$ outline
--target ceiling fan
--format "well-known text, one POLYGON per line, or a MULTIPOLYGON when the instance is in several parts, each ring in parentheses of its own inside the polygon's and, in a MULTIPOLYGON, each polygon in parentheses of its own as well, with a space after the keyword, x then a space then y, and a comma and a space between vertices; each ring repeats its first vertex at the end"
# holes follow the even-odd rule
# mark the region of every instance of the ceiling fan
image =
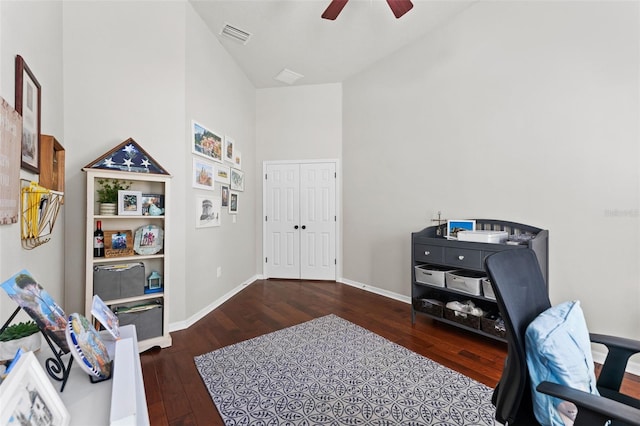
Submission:
MULTIPOLYGON (((396 18, 400 18, 402 16, 407 12, 413 8, 413 3, 409 0, 386 0, 388 4, 396 18)), ((321 16, 325 19, 334 20, 336 19, 346 4, 348 0, 332 0, 329 5, 321 16)))

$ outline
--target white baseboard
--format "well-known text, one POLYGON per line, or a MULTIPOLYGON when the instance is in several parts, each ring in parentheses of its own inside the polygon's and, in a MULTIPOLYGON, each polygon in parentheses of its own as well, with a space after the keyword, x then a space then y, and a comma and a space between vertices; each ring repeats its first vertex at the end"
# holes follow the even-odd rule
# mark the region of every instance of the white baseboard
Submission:
POLYGON ((344 284, 371 292, 380 295, 396 300, 410 304, 412 299, 410 297, 372 286, 344 278, 341 278, 336 281, 344 284))
POLYGON ((170 332, 182 330, 187 328, 194 324, 208 314, 246 287, 257 280, 259 276, 255 275, 250 278, 224 295, 202 309, 184 321, 174 322, 169 324, 169 330, 170 332))
MULTIPOLYGON (((169 324, 169 332, 185 329, 194 324, 247 286, 259 279, 264 279, 262 274, 255 275, 196 313, 186 320, 169 324)), ((410 297, 341 277, 335 281, 396 300, 409 304, 411 304, 411 299, 410 297)), ((635 375, 640 376, 640 359, 634 359, 639 357, 637 355, 629 361, 626 370, 627 372, 635 375)), ((599 346, 592 348, 592 352, 593 358, 596 363, 602 364, 606 357, 606 350, 599 346)))

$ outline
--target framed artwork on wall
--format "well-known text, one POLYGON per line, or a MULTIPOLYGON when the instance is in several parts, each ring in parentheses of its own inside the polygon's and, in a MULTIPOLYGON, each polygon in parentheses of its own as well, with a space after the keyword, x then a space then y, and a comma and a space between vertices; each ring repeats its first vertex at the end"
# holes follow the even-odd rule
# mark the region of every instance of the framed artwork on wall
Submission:
POLYGON ((238 210, 238 202, 239 194, 236 192, 230 191, 229 196, 229 213, 232 214, 237 214, 238 210))
POLYGON ((234 149, 234 159, 233 163, 234 163, 233 167, 239 170, 242 169, 242 156, 241 152, 236 149, 234 149))
POLYGON ((196 210, 196 228, 215 227, 220 226, 221 222, 220 214, 221 210, 221 201, 220 197, 214 197, 198 196, 196 199, 195 212, 196 210))
POLYGON ((224 207, 228 207, 229 203, 229 187, 225 185, 221 186, 221 206, 224 207))
POLYGON ((231 168, 230 179, 230 186, 232 190, 240 191, 244 191, 244 174, 242 171, 235 169, 231 168))
POLYGON ((194 121, 192 123, 192 151, 193 153, 207 158, 214 161, 223 162, 223 140, 221 136, 214 131, 210 130, 194 121))
POLYGON ((20 174, 21 160, 22 118, 4 99, 0 98, 1 103, 0 110, 0 158, 5 160, 0 162, 0 174, 3 178, 0 187, 0 225, 17 223, 19 218, 20 196, 20 174))
POLYGON ((230 167, 223 165, 216 165, 215 170, 216 170, 215 181, 228 185, 230 182, 230 175, 231 171, 230 167))
POLYGON ((15 109, 23 118, 21 150, 21 167, 34 173, 39 173, 40 149, 41 119, 41 86, 22 57, 17 54, 15 64, 15 109))
POLYGON ((235 143, 233 139, 225 135, 225 151, 224 159, 228 162, 229 162, 233 163, 235 159, 234 153, 234 149, 235 143))
POLYGON ((193 157, 193 165, 192 186, 196 188, 204 189, 212 191, 214 190, 214 184, 215 168, 214 164, 201 158, 193 157))

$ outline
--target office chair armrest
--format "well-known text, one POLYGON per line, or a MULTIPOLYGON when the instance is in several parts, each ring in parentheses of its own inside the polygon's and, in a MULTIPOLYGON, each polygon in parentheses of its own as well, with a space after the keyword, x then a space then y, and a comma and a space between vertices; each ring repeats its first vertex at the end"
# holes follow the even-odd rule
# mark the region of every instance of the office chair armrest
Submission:
POLYGON ((563 400, 573 402, 578 408, 578 415, 574 426, 599 424, 603 424, 608 420, 617 420, 630 425, 640 426, 640 409, 635 408, 616 401, 558 384, 549 382, 542 382, 535 388, 539 392, 556 397, 563 400))
POLYGON ((603 344, 609 348, 618 348, 626 351, 631 354, 640 353, 640 341, 631 339, 614 336, 599 334, 590 333, 590 338, 591 342, 603 344))
POLYGON ((633 355, 640 352, 640 341, 620 337, 590 333, 590 340, 595 343, 603 344, 607 347, 608 353, 597 381, 598 388, 603 388, 611 390, 615 392, 619 392, 629 358, 633 355))

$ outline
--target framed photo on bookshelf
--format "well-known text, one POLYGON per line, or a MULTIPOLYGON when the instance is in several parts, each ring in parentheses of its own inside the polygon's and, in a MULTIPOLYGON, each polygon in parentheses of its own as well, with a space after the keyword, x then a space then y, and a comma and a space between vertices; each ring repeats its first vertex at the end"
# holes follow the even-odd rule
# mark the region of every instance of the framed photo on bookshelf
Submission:
POLYGON ((113 257, 134 256, 134 242, 131 230, 120 230, 118 231, 104 231, 104 239, 105 257, 109 258, 113 257))
POLYGON ((118 190, 118 215, 141 216, 142 214, 142 192, 138 191, 122 190, 118 190))
POLYGON ((164 208, 165 210, 164 201, 164 194, 142 194, 142 215, 159 216, 164 214, 164 208))

